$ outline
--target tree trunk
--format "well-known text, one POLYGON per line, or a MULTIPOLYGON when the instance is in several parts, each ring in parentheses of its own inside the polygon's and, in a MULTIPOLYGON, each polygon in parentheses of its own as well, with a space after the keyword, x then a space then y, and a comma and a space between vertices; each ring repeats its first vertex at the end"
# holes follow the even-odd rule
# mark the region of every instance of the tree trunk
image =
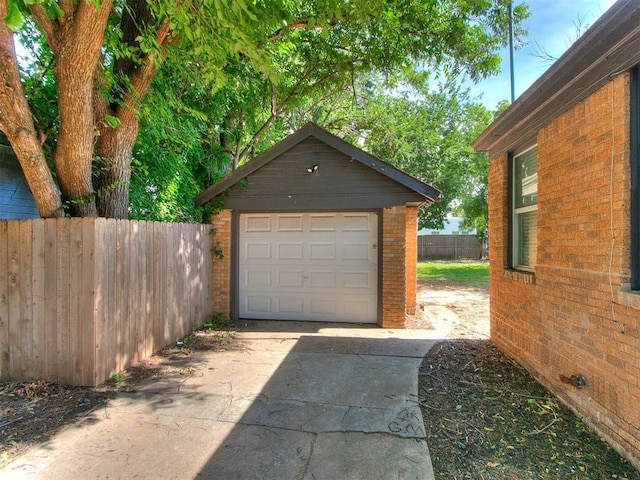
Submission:
POLYGON ((139 125, 136 118, 124 124, 120 124, 116 129, 108 128, 103 130, 96 144, 95 151, 97 159, 94 168, 96 173, 94 183, 96 191, 98 214, 108 218, 128 218, 129 210, 129 186, 131 171, 131 156, 137 135, 139 125))
MULTIPOLYGON (((0 21, 0 128, 7 136, 17 157, 33 195, 40 215, 44 218, 53 217, 59 217, 65 215, 62 206, 60 192, 46 163, 43 151, 36 132, 30 110, 21 84, 15 52, 12 33, 1 19, 0 21)), ((0 19, 6 16, 8 9, 7 0, 0 0, 0 19)))
MULTIPOLYGON (((81 1, 76 4, 73 15, 65 16, 59 24, 55 26, 56 38, 49 42, 56 58, 56 65, 55 69, 60 121, 60 128, 54 158, 54 163, 62 191, 69 202, 72 214, 76 216, 97 216, 97 212, 92 182, 92 168, 94 133, 93 96, 93 83, 94 75, 100 56, 107 19, 111 8, 111 0, 103 0, 97 8, 93 3, 81 1)), ((42 23, 47 22, 46 18, 42 18, 42 23)), ((53 27, 45 26, 44 31, 53 27)))
MULTIPOLYGON (((129 184, 131 172, 131 157, 139 127, 138 114, 139 108, 159 67, 168 52, 161 47, 170 41, 171 22, 167 19, 160 23, 155 32, 155 39, 161 50, 150 52, 136 62, 126 57, 118 59, 114 64, 113 77, 125 79, 105 96, 103 81, 97 75, 93 101, 96 127, 98 134, 95 145, 94 186, 96 190, 98 211, 101 216, 113 218, 128 218, 129 210, 129 184), (118 125, 114 128, 105 122, 106 114, 117 119, 118 125), (107 103, 106 97, 112 98, 111 105, 107 103)), ((121 18, 122 42, 134 49, 140 49, 139 39, 156 20, 146 0, 129 0, 121 18)))

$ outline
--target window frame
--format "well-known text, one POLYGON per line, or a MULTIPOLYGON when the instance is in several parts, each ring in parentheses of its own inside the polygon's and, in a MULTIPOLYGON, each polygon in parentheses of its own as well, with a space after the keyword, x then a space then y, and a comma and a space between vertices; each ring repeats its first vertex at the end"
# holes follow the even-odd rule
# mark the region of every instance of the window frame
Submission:
MULTIPOLYGON (((516 200, 515 196, 516 188, 516 169, 515 167, 517 159, 523 155, 538 147, 537 143, 513 153, 509 157, 509 240, 508 244, 509 252, 509 264, 511 269, 534 273, 537 260, 537 254, 532 265, 522 265, 518 262, 520 250, 519 231, 520 223, 519 216, 526 213, 534 212, 538 213, 538 201, 537 197, 538 189, 536 186, 536 203, 533 205, 529 205, 521 207, 516 207, 516 200)), ((537 245, 537 225, 536 227, 536 247, 537 245)), ((539 157, 536 153, 536 161, 539 157)), ((537 175, 538 168, 535 169, 537 175)))

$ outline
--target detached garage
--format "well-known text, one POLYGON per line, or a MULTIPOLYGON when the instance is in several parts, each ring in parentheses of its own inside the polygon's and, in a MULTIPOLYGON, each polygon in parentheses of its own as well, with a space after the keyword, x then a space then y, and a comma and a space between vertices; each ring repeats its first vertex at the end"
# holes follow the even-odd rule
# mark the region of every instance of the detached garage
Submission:
POLYGON ((437 189, 418 180, 313 124, 308 124, 204 191, 195 200, 199 206, 221 195, 225 206, 212 220, 214 231, 214 310, 236 319, 298 320, 378 324, 387 328, 404 328, 406 315, 415 313, 416 281, 416 228, 418 208, 438 200, 440 193, 437 189))

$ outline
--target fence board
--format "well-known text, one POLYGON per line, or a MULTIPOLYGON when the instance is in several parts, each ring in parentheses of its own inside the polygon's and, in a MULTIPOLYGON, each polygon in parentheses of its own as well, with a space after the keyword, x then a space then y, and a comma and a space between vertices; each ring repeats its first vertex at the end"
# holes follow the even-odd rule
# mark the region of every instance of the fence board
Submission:
POLYGON ((82 383, 86 385, 95 384, 95 345, 96 341, 95 334, 95 287, 94 283, 95 275, 95 259, 94 255, 95 241, 95 219, 89 218, 83 221, 81 225, 82 233, 82 243, 80 247, 82 263, 81 278, 81 287, 79 291, 79 311, 78 318, 80 326, 80 342, 82 383))
POLYGON ((45 290, 44 299, 45 305, 43 322, 44 326, 43 330, 45 335, 44 372, 44 378, 57 378, 59 366, 58 336, 57 327, 57 289, 58 267, 57 259, 58 255, 57 230, 56 218, 43 220, 44 226, 44 230, 43 234, 45 243, 44 250, 45 280, 45 290))
POLYGON ((475 235, 420 235, 418 238, 418 260, 421 261, 435 259, 449 260, 466 258, 471 259, 477 259, 481 258, 482 252, 482 248, 475 235))
MULTIPOLYGON (((8 241, 0 241, 0 381, 7 381, 10 377, 9 323, 9 308, 8 301, 9 297, 8 286, 8 256, 9 250, 8 245, 8 241)), ((0 221, 0 239, 8 239, 8 222, 4 221, 0 221)))
POLYGON ((30 321, 28 326, 31 330, 32 340, 30 367, 36 372, 38 372, 38 377, 46 377, 45 364, 46 351, 45 334, 46 327, 45 304, 45 243, 44 220, 36 220, 30 222, 30 232, 32 244, 32 280, 31 284, 32 288, 32 308, 30 321), (44 323, 39 323, 41 318, 44 323))
POLYGON ((70 351, 71 375, 75 378, 83 379, 82 362, 81 330, 82 326, 79 318, 81 297, 80 293, 82 278, 82 219, 76 218, 71 218, 69 231, 71 248, 69 256, 69 294, 69 337, 70 351))
MULTIPOLYGON (((166 269, 167 274, 166 279, 167 294, 166 299, 172 299, 175 293, 174 287, 175 285, 174 281, 176 272, 174 263, 175 255, 175 241, 173 225, 168 225, 168 229, 166 237, 166 258, 167 262, 166 269)), ((163 314, 167 320, 175 317, 175 305, 170 301, 165 302, 165 308, 163 314)), ((167 321, 165 323, 167 327, 165 339, 165 343, 168 343, 174 340, 175 335, 174 333, 175 325, 167 321)))
POLYGON ((127 275, 128 285, 126 299, 127 315, 129 328, 128 347, 128 358, 127 363, 134 363, 138 361, 137 354, 137 324, 136 311, 137 295, 130 294, 138 291, 137 280, 137 267, 138 255, 137 232, 137 222, 126 222, 128 226, 128 232, 127 249, 129 257, 127 264, 127 275))
POLYGON ((59 366, 58 379, 63 382, 70 382, 73 377, 72 372, 71 356, 70 333, 70 313, 69 296, 70 268, 71 242, 69 221, 61 221, 56 225, 57 229, 57 239, 58 249, 57 270, 58 274, 57 289, 57 347, 59 354, 59 366))
POLYGON ((46 380, 77 384, 96 384, 188 333, 194 324, 202 322, 211 305, 211 249, 210 226, 98 219, 40 219, 0 221, 0 379, 46 380))
POLYGON ((28 220, 20 220, 19 233, 21 244, 19 262, 20 276, 19 287, 21 291, 20 306, 20 321, 22 340, 27 348, 23 348, 20 367, 21 375, 24 375, 32 365, 37 373, 37 366, 34 361, 35 353, 33 349, 27 347, 33 344, 33 291, 32 278, 33 274, 32 251, 33 246, 32 237, 32 223, 28 220))
POLYGON ((118 372, 118 362, 117 357, 118 347, 116 302, 117 288, 116 284, 117 258, 117 240, 116 219, 104 220, 105 228, 105 267, 105 276, 100 279, 102 289, 106 291, 105 318, 104 322, 105 350, 104 378, 108 378, 113 374, 118 372))
POLYGON ((11 349, 9 366, 11 378, 21 377, 21 369, 23 342, 21 331, 21 318, 20 305, 21 301, 20 274, 20 253, 21 243, 19 233, 19 222, 9 222, 7 234, 8 252, 8 313, 9 341, 11 349))
POLYGON ((153 291, 153 272, 155 251, 153 241, 153 223, 146 222, 145 227, 145 253, 147 251, 144 277, 145 279, 143 296, 145 304, 145 316, 146 320, 145 329, 145 345, 144 356, 147 357, 151 355, 156 351, 153 333, 153 328, 154 324, 152 295, 153 291), (150 256, 147 252, 153 252, 150 256))

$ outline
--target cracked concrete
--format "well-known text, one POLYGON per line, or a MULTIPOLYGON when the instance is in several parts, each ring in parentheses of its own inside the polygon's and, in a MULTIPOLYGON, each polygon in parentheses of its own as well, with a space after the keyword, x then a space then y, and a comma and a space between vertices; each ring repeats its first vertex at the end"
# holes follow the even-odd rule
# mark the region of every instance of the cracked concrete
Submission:
POLYGON ((421 414, 417 402, 417 371, 424 355, 433 344, 433 331, 392 331, 368 327, 287 322, 249 322, 242 325, 238 337, 242 350, 195 353, 195 374, 185 378, 178 375, 147 379, 135 393, 123 394, 108 405, 1 470, 0 477, 46 479, 88 478, 111 479, 123 478, 162 479, 210 478, 215 479, 431 479, 433 475, 421 414))

